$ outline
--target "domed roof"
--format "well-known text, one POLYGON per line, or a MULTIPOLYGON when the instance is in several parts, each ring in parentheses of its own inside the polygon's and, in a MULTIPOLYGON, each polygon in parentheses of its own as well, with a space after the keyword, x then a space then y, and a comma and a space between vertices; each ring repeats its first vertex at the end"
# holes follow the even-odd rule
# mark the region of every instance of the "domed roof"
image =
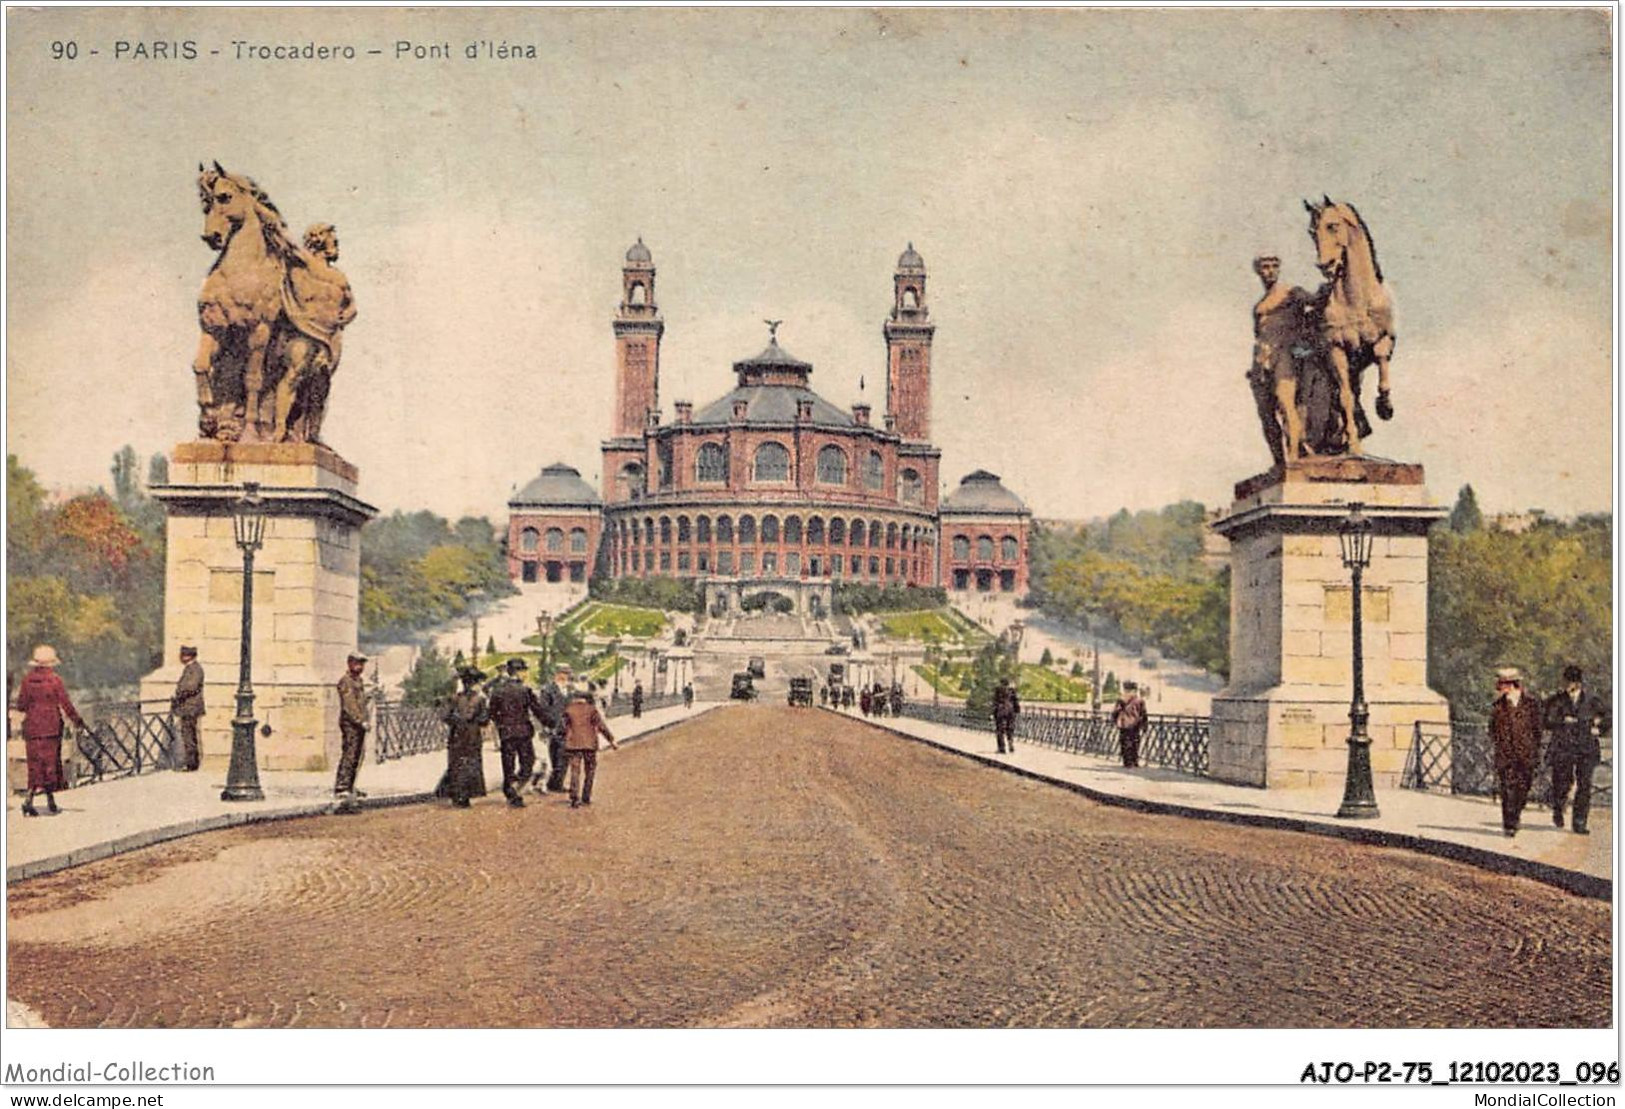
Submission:
POLYGON ((915 250, 910 241, 905 250, 899 257, 897 264, 898 272, 923 272, 925 268, 924 260, 915 250))
POLYGON ((626 262, 641 265, 646 265, 652 263, 652 255, 649 249, 644 244, 640 236, 634 245, 627 250, 625 257, 626 262))
POLYGON ((547 467, 508 502, 510 508, 574 508, 593 509, 602 505, 598 495, 581 477, 578 470, 566 464, 556 463, 547 467))
POLYGON ((998 476, 985 470, 978 470, 964 476, 959 487, 940 502, 940 511, 944 513, 963 513, 1024 514, 1029 510, 1020 498, 1002 485, 998 476))

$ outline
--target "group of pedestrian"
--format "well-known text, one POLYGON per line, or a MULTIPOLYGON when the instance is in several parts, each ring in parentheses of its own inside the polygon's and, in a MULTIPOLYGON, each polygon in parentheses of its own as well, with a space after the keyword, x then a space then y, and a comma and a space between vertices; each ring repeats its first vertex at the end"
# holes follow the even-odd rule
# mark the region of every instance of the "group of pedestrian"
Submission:
MULTIPOLYGON (((865 716, 885 717, 889 714, 894 717, 901 717, 904 697, 901 683, 894 683, 889 690, 881 683, 877 682, 871 687, 865 687, 858 695, 858 702, 861 713, 865 716)), ((851 692, 848 688, 844 694, 846 707, 850 707, 851 692)))
POLYGON ((1601 738, 1611 733, 1611 710, 1609 704, 1585 687, 1582 669, 1571 664, 1563 670, 1563 688, 1544 700, 1525 690, 1522 675, 1516 668, 1498 669, 1489 726, 1501 802, 1504 836, 1513 837, 1517 833, 1545 742, 1545 757, 1551 771, 1551 805, 1553 825, 1562 829, 1572 789, 1572 832, 1587 836, 1593 774, 1601 758, 1601 738))

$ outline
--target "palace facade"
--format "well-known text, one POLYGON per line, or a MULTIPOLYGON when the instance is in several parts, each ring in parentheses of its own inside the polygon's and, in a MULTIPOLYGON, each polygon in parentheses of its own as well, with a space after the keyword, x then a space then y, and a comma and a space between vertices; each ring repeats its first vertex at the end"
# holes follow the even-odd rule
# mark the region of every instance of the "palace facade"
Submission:
POLYGON ((510 501, 509 570, 519 580, 584 580, 599 572, 618 577, 672 576, 767 584, 837 582, 1025 593, 1030 512, 994 475, 978 470, 938 503, 940 450, 930 442, 932 338, 924 261, 911 245, 897 260, 891 313, 882 326, 887 355, 886 410, 877 424, 866 402, 840 408, 811 389, 814 367, 779 346, 774 323, 761 353, 733 363, 734 389, 703 406, 676 399, 671 422, 661 419, 658 359, 665 326, 659 312, 652 255, 640 239, 625 255, 622 299, 612 325, 616 344, 616 395, 611 436, 602 443, 604 494, 601 500, 573 468, 552 464, 510 501))

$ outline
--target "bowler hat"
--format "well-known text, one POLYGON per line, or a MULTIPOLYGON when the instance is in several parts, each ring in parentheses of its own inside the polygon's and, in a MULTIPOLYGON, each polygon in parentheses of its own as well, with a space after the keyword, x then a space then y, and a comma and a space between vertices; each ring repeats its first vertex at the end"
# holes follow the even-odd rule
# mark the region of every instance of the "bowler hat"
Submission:
POLYGON ((191 656, 195 657, 198 653, 197 647, 190 645, 183 645, 179 647, 179 654, 182 656, 191 656))
POLYGON ((528 670, 528 664, 523 658, 515 657, 507 660, 506 667, 510 672, 524 670, 528 670))
POLYGON ((1128 691, 1138 691, 1138 684, 1133 681, 1127 681, 1123 683, 1123 688, 1128 691))
POLYGON ((1570 665, 1564 668, 1563 675, 1563 681, 1578 683, 1583 681, 1583 672, 1579 666, 1570 665))
POLYGON ((475 683, 485 682, 486 678, 485 673, 477 667, 469 666, 465 666, 459 670, 459 676, 462 680, 475 683))

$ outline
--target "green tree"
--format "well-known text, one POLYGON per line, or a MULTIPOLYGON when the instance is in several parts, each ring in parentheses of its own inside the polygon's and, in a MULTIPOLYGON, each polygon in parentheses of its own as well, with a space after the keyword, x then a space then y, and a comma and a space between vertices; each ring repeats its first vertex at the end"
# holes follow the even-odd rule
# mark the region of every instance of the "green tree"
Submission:
POLYGON ((149 460, 147 476, 148 487, 168 484, 169 478, 169 465, 167 456, 161 453, 155 453, 149 460))
POLYGON ((497 650, 494 639, 494 636, 489 636, 486 648, 486 652, 488 656, 494 656, 497 654, 497 650))
POLYGON ((1070 676, 1074 678, 1080 678, 1084 676, 1084 672, 1081 661, 1074 661, 1070 671, 1070 676))
POLYGON ((1054 657, 1050 648, 1046 647, 1041 656, 1040 665, 1047 667, 1054 665, 1054 657))
POLYGON ((1007 679, 1014 683, 1018 680, 1019 668, 1009 652, 997 642, 990 642, 979 650, 969 667, 969 685, 966 696, 966 712, 973 717, 991 719, 994 692, 1001 679, 1007 679))
POLYGON ((1483 524, 1483 514, 1478 504, 1475 492, 1470 484, 1465 484, 1461 488, 1449 519, 1449 527, 1451 531, 1460 534, 1481 530, 1483 524))
POLYGON ((1114 671, 1108 670, 1102 682, 1102 697, 1109 699, 1117 697, 1121 691, 1114 671))
POLYGON ((432 705, 448 697, 455 691, 455 676, 453 667, 439 651, 431 647, 418 654, 411 671, 401 683, 403 702, 410 705, 432 705))

